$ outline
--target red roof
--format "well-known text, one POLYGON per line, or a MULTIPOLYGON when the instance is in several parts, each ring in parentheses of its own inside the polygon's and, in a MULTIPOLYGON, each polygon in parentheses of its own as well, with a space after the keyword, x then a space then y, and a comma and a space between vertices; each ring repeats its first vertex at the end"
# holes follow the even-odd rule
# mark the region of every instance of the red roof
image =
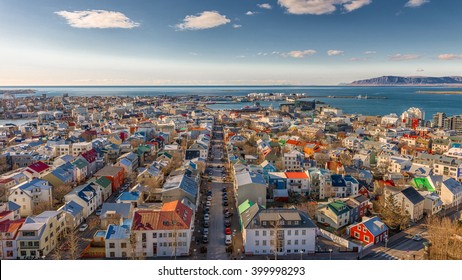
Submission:
POLYGON ((86 162, 92 163, 96 160, 97 154, 95 150, 93 149, 90 150, 81 154, 81 156, 85 158, 88 161, 86 162))
POLYGON ((24 223, 25 219, 21 219, 19 220, 14 220, 16 221, 8 220, 0 222, 0 232, 5 233, 7 232, 11 234, 15 234, 16 235, 6 239, 15 239, 19 229, 22 225, 24 223))
POLYGON ((139 210, 134 213, 133 224, 132 229, 137 230, 170 230, 189 229, 192 221, 192 217, 193 211, 188 207, 179 201, 173 201, 164 204, 160 210, 139 210))
POLYGON ((4 184, 8 183, 12 181, 14 181, 14 179, 10 178, 3 178, 1 179, 0 180, 0 184, 4 184))
POLYGON ((26 167, 38 173, 42 172, 47 169, 51 167, 50 166, 40 161, 37 162, 26 167))
POLYGON ((300 141, 298 141, 290 139, 291 140, 286 141, 286 145, 290 145, 288 144, 293 145, 299 145, 300 141))
POLYGON ((304 172, 285 172, 286 177, 289 179, 307 179, 309 178, 307 174, 304 172))

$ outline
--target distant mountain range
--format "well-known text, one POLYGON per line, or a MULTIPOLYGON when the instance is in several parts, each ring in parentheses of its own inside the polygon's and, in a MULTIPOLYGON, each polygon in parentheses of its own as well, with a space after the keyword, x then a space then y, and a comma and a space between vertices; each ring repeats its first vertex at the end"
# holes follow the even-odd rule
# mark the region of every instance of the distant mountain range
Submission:
POLYGON ((462 76, 433 77, 415 76, 406 77, 400 76, 384 76, 375 78, 368 79, 355 81, 347 85, 354 86, 432 86, 445 85, 449 86, 454 85, 462 85, 462 76))

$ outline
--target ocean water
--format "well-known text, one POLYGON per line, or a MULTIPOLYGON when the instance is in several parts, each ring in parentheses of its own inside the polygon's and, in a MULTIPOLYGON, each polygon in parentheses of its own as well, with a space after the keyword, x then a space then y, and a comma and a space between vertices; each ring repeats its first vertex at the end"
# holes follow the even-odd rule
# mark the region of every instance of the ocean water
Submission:
MULTIPOLYGON (((444 112, 448 115, 462 114, 462 95, 440 94, 419 94, 418 91, 462 91, 462 88, 426 87, 359 87, 337 86, 304 86, 300 87, 284 86, 199 86, 195 87, 187 86, 164 87, 158 86, 146 87, 142 86, 136 87, 128 86, 126 87, 23 87, 37 90, 36 95, 47 94, 47 96, 60 96, 66 92, 70 96, 147 96, 169 95, 171 96, 188 95, 213 96, 244 96, 250 93, 305 93, 308 98, 312 98, 342 109, 346 113, 354 113, 368 115, 385 115, 391 113, 395 113, 399 115, 410 107, 418 107, 425 111, 427 120, 431 119, 433 114, 437 112, 444 112), (358 96, 379 97, 387 99, 361 99, 329 98, 329 96, 358 96)), ((253 104, 247 103, 231 103, 229 104, 218 104, 208 105, 212 109, 236 109, 253 104)), ((276 109, 281 102, 261 102, 262 107, 272 105, 276 109)), ((17 89, 21 87, 4 87, 1 89, 17 89)))

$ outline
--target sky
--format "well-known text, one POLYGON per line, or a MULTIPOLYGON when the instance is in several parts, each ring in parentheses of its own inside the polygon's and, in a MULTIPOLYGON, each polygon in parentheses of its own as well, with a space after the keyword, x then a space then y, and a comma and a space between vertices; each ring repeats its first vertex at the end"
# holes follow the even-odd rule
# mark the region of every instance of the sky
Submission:
POLYGON ((0 86, 107 85, 335 85, 383 75, 426 76, 462 75, 462 1, 448 0, 0 0, 0 86))

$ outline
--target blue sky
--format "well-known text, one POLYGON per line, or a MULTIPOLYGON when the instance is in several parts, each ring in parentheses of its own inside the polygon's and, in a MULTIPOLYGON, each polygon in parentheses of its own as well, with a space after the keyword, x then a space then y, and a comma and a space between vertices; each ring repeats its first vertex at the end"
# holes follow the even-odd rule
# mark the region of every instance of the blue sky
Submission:
POLYGON ((426 75, 431 76, 462 75, 462 1, 442 0, 194 0, 0 0, 0 85, 277 85, 330 85, 383 75, 426 75))

